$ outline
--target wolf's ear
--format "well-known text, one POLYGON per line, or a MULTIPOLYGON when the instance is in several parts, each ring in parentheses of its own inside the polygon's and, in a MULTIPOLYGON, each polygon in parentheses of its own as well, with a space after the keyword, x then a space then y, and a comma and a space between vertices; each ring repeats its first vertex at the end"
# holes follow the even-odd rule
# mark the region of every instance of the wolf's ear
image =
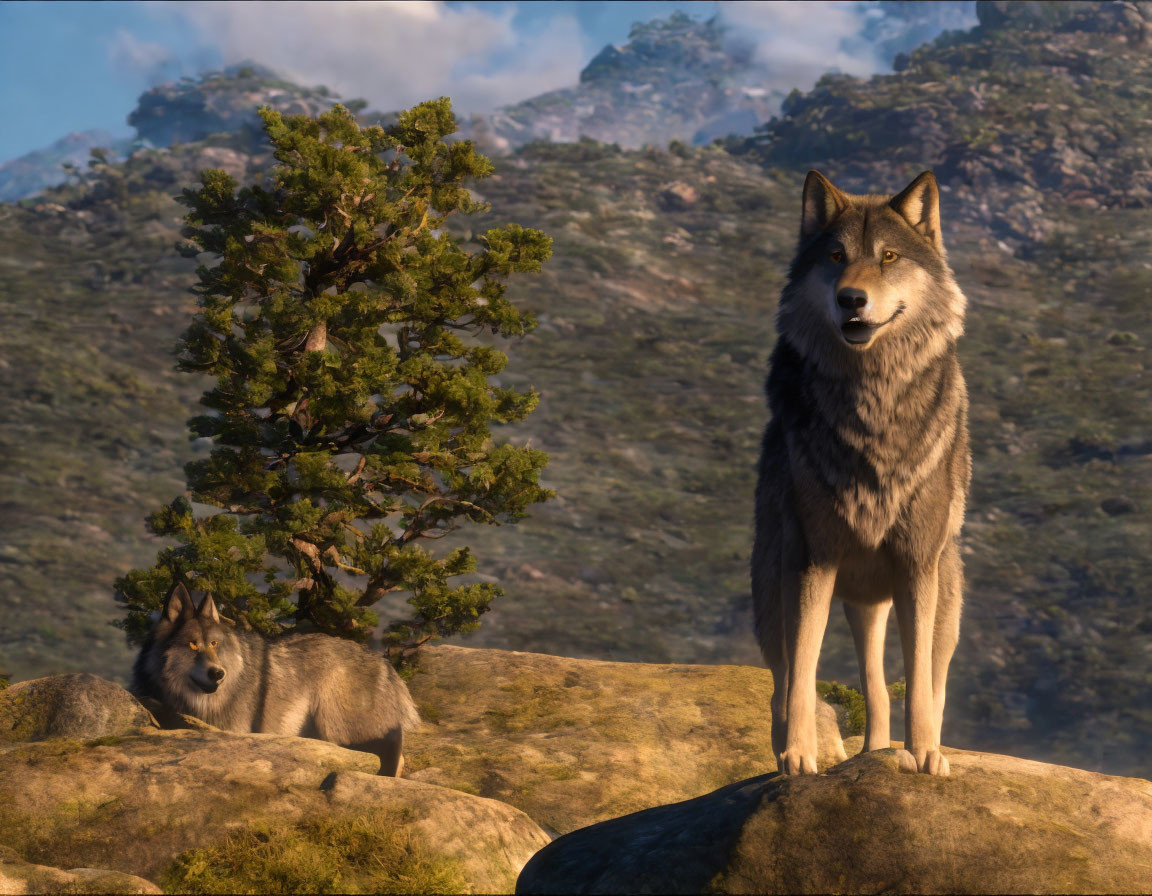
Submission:
POLYGON ((182 582, 177 582, 169 592, 166 598, 163 612, 161 618, 161 622, 175 623, 183 619, 192 618, 194 611, 194 604, 188 591, 182 582))
POLYGON ((197 618, 206 618, 217 624, 220 620, 219 612, 211 594, 206 594, 196 614, 197 618))
POLYGON ((940 254, 945 254, 940 227, 939 192, 937 182, 932 172, 924 171, 909 186, 889 202, 890 207, 903 217, 917 232, 928 239, 940 254))
POLYGON ((826 177, 816 170, 810 170, 807 175, 803 190, 801 230, 801 240, 805 241, 827 227, 849 204, 847 196, 833 185, 826 177))

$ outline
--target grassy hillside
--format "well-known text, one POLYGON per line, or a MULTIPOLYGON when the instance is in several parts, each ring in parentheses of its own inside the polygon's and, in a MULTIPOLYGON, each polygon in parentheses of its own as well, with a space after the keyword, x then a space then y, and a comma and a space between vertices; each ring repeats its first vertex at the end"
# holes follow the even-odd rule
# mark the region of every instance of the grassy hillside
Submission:
MULTIPOLYGON (((479 554, 482 574, 500 579, 509 593, 471 643, 600 658, 690 662, 757 662, 748 615, 747 563, 757 442, 766 417, 761 394, 777 296, 794 246, 803 171, 818 162, 848 187, 896 190, 925 166, 941 168, 946 243, 971 311, 961 353, 971 393, 975 475, 966 531, 967 607, 950 693, 947 742, 1146 777, 1152 730, 1152 601, 1148 601, 1152 528, 1152 225, 1137 188, 1122 190, 1125 163, 1102 142, 1093 163, 1067 162, 1081 192, 1065 188, 1042 167, 1056 127, 1079 152, 1115 129, 1136 128, 1151 88, 1144 50, 1121 28, 1094 30, 1067 20, 998 32, 986 21, 983 34, 947 38, 917 53, 905 72, 864 82, 829 78, 750 144, 626 152, 594 143, 534 144, 499 162, 496 176, 476 186, 494 211, 460 229, 462 239, 506 220, 542 228, 556 238, 555 257, 515 298, 540 316, 540 329, 513 347, 504 381, 540 388, 541 408, 509 434, 551 452, 544 480, 561 495, 518 527, 463 533, 479 554), (1069 105, 1079 76, 1073 57, 1130 72, 1124 88, 1094 94, 1095 111, 1069 105), (985 41, 1013 41, 1023 49, 1006 68, 985 41), (981 164, 947 166, 962 146, 982 148, 981 164), (1064 124, 1037 107, 1071 106, 1064 124), (931 119, 941 139, 914 143, 931 119), (812 133, 838 134, 805 150, 812 133), (969 134, 993 133, 994 143, 973 142, 969 134)), ((110 580, 156 551, 142 530, 144 514, 182 488, 181 466, 194 452, 182 430, 202 385, 171 371, 170 347, 191 313, 191 264, 172 253, 179 209, 170 197, 201 167, 260 165, 223 139, 140 155, 88 185, 66 188, 33 205, 0 207, 0 295, 9 323, 0 336, 0 669, 18 678, 79 668, 123 678, 131 658, 115 629, 110 580)), ((855 664, 843 619, 834 612, 820 675, 854 682, 855 664)), ((890 679, 901 674, 892 631, 890 679)))

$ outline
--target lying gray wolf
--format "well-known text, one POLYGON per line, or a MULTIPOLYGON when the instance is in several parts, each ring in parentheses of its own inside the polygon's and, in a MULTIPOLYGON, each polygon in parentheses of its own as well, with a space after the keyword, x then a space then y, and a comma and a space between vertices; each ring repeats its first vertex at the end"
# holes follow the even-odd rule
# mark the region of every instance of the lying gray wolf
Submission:
POLYGON ((958 544, 971 472, 967 419, 968 399, 957 355, 966 302, 948 266, 941 237, 938 187, 932 172, 924 172, 896 197, 845 194, 815 170, 805 180, 799 247, 777 310, 778 341, 771 357, 766 389, 771 416, 763 440, 756 499, 752 576, 755 631, 776 683, 772 704, 772 739, 780 770, 787 774, 816 774, 815 674, 832 596, 841 599, 853 634, 867 709, 866 751, 889 747, 889 702, 883 670, 884 632, 890 608, 895 605, 906 674, 906 747, 918 771, 947 776, 950 767, 939 749, 947 670, 958 638, 963 569, 958 544))
POLYGON ((398 776, 402 769, 403 730, 419 723, 417 710, 403 681, 389 663, 354 642, 322 634, 301 634, 272 639, 224 623, 210 594, 197 609, 184 585, 178 583, 169 594, 162 612, 134 664, 132 691, 139 698, 149 698, 225 730, 248 733, 269 733, 317 738, 380 756, 380 775, 398 776))

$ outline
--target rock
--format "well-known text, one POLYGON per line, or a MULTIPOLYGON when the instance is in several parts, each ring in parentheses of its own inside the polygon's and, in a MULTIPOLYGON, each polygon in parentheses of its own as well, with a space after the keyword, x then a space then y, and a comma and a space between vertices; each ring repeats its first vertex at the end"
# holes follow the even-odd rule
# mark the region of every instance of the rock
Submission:
POLYGON ((0 691, 0 744, 33 741, 54 737, 89 739, 120 734, 139 728, 156 727, 156 722, 138 701, 118 685, 88 673, 75 673, 20 682, 0 691))
POLYGON ((89 740, 57 739, 0 748, 0 842, 12 847, 26 860, 59 866, 107 867, 153 879, 183 851, 216 841, 230 829, 264 818, 290 820, 325 807, 326 801, 319 787, 333 771, 377 772, 378 758, 318 740, 270 735, 244 735, 204 730, 151 731, 89 740))
MULTIPOLYGON (((565 832, 632 811, 703 794, 725 784, 777 768, 770 741, 772 678, 767 670, 749 667, 598 662, 528 653, 441 646, 422 649, 418 668, 408 684, 425 722, 405 743, 407 777, 505 801, 525 812, 548 831, 565 832)), ((833 709, 820 702, 821 769, 845 758, 833 709)))
POLYGON ((907 892, 931 893, 1066 892, 1147 892, 1152 851, 1152 781, 1116 777, 993 754, 945 749, 953 773, 947 778, 899 772, 896 749, 862 754, 822 775, 786 778, 767 774, 725 787, 707 796, 630 815, 574 832, 551 843, 527 864, 517 884, 517 893, 711 892, 738 893, 907 892))
POLYGON ((151 882, 142 878, 120 872, 88 868, 81 868, 64 871, 56 868, 25 862, 10 850, 0 847, 0 892, 6 896, 22 896, 22 894, 79 893, 159 894, 162 890, 151 882))
POLYGON ((1132 500, 1125 496, 1113 496, 1104 499, 1101 503, 1101 509, 1110 516, 1116 516, 1134 512, 1138 510, 1138 505, 1132 500))
POLYGON ((284 113, 316 115, 328 111, 337 99, 324 88, 308 89, 284 81, 268 68, 249 62, 230 66, 221 71, 205 73, 196 79, 187 79, 155 86, 140 96, 137 106, 128 116, 128 123, 136 129, 139 139, 158 147, 195 141, 216 133, 239 132, 248 135, 253 144, 262 142, 262 124, 257 112, 265 105, 284 113))
POLYGON ((338 807, 389 808, 406 813, 408 828, 423 850, 445 857, 459 867, 474 893, 507 893, 514 889, 517 875, 532 856, 552 839, 524 813, 505 803, 410 780, 383 777, 355 772, 343 772, 333 776, 325 785, 331 804, 338 807))
POLYGON ((669 184, 662 190, 659 196, 659 200, 661 207, 668 211, 682 211, 688 208, 697 201, 698 195, 694 187, 683 182, 678 181, 669 184))
MULTIPOLYGON (((66 729, 71 736, 0 744, 0 842, 15 850, 0 863, 0 892, 161 892, 133 875, 164 883, 165 889, 262 892, 276 885, 294 891, 336 887, 335 879, 366 892, 421 891, 509 892, 524 862, 550 838, 521 811, 498 802, 428 784, 378 777, 379 758, 314 739, 225 732, 203 725, 177 730, 90 723, 93 713, 51 714, 31 712, 37 726, 19 721, 11 730, 42 738, 46 729, 66 729), (71 724, 51 726, 59 716, 71 724), (103 736, 83 740, 94 730, 103 736), (66 873, 58 868, 85 866, 66 873)), ((76 705, 59 699, 61 694, 105 694, 113 708, 125 691, 94 676, 59 676, 14 687, 21 710, 76 705), (82 679, 83 690, 65 687, 68 679, 82 679)))

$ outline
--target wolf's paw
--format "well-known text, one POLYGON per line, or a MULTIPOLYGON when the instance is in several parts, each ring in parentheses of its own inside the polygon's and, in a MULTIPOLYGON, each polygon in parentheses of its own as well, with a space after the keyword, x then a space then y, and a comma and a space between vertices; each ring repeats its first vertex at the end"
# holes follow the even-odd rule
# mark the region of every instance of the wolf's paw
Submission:
POLYGON ((940 776, 948 776, 950 772, 949 762, 939 749, 928 751, 921 766, 920 771, 928 774, 940 776))
POLYGON ((901 750, 897 752, 898 767, 900 771, 913 773, 920 772, 933 775, 946 776, 950 775, 950 767, 947 759, 939 749, 923 751, 918 751, 915 755, 907 750, 901 750))
POLYGON ((798 750, 789 751, 787 750, 778 757, 778 767, 781 772, 786 775, 818 774, 815 752, 809 753, 798 750))

